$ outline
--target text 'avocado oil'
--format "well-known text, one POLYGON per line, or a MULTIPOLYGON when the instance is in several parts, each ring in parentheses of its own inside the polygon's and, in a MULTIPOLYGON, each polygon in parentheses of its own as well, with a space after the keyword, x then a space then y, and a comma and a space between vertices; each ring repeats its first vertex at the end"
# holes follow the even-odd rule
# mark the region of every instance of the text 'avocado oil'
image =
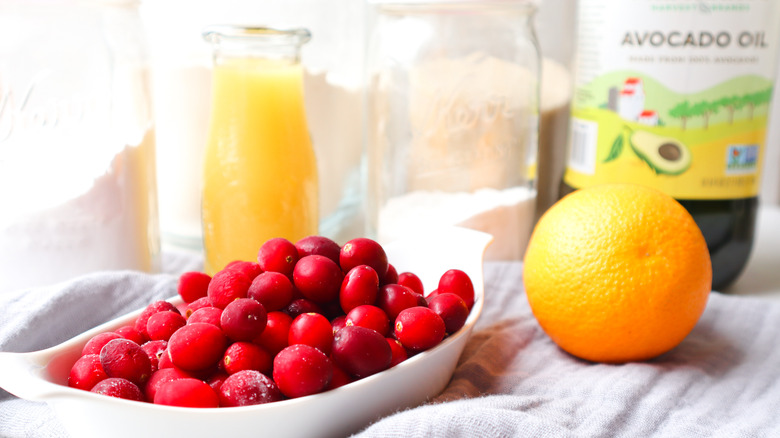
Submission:
POLYGON ((754 236, 767 127, 780 42, 780 3, 757 0, 730 1, 716 0, 633 0, 579 0, 575 84, 566 168, 561 188, 561 196, 578 189, 605 183, 626 182, 652 186, 674 197, 689 211, 705 236, 712 260, 714 290, 723 290, 737 278, 748 260, 754 236))

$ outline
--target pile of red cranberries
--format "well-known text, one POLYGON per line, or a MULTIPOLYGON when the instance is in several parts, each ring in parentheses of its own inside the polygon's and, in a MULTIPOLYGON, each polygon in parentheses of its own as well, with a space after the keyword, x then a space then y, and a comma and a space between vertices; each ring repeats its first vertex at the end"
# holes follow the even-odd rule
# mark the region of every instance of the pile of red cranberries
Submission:
POLYGON ((187 272, 179 278, 178 292, 185 304, 179 308, 164 300, 150 303, 132 324, 90 338, 70 372, 68 386, 118 398, 182 407, 228 407, 260 404, 319 393, 386 370, 413 355, 433 347, 463 326, 474 303, 474 287, 466 273, 454 268, 442 274, 437 289, 425 296, 421 280, 412 272, 397 273, 380 244, 368 238, 356 238, 342 246, 323 236, 308 236, 294 244, 283 238, 270 239, 261 246, 256 262, 234 261, 212 277, 202 272, 187 272))

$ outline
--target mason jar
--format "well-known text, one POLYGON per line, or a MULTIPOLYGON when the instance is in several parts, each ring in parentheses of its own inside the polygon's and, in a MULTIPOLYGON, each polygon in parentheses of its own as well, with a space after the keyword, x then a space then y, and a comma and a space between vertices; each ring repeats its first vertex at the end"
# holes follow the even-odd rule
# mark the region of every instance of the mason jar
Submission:
POLYGON ((154 132, 147 71, 146 44, 137 10, 138 2, 129 0, 80 1, 7 0, 0 4, 0 176, 0 292, 58 282, 78 275, 105 270, 127 270, 154 271, 158 269, 159 241, 155 173, 154 132))
POLYGON ((368 100, 366 124, 368 190, 367 234, 384 243, 405 235, 445 226, 459 226, 491 233, 495 239, 485 257, 494 260, 517 260, 522 258, 533 226, 536 196, 536 164, 539 115, 540 54, 531 23, 535 9, 532 2, 520 0, 456 0, 412 1, 375 0, 371 4, 372 33, 368 42, 366 75, 368 100))

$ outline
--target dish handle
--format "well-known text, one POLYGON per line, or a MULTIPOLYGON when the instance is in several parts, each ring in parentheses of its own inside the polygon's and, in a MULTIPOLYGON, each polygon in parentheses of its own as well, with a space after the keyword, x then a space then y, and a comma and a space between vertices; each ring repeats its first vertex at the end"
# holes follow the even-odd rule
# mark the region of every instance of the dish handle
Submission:
MULTIPOLYGON (((68 393, 71 388, 51 382, 51 380, 58 377, 52 375, 52 368, 63 368, 56 363, 60 362, 64 366, 67 362, 57 359, 64 359, 47 350, 35 351, 37 352, 23 353, 0 352, 0 388, 20 398, 36 401, 44 401, 60 394, 68 393)), ((65 373, 64 380, 68 379, 65 373)))

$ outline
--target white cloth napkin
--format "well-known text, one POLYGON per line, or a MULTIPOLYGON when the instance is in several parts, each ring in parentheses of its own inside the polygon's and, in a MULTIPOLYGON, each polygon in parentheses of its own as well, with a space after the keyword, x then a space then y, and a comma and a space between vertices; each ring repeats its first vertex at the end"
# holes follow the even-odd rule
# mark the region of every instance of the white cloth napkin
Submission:
MULTIPOLYGON (((529 309, 522 287, 522 265, 518 263, 487 263, 486 268, 486 297, 484 310, 447 389, 430 403, 383 418, 356 433, 355 437, 520 437, 769 437, 780 435, 780 303, 751 298, 712 294, 705 313, 694 331, 674 350, 651 361, 618 365, 595 364, 576 359, 557 348, 538 326, 529 309)), ((0 296, 0 351, 31 351, 55 345, 91 327, 175 293, 175 275, 147 275, 129 272, 94 274, 55 286, 0 296)), ((54 413, 44 404, 20 400, 0 390, 0 437, 66 437, 54 413)))

